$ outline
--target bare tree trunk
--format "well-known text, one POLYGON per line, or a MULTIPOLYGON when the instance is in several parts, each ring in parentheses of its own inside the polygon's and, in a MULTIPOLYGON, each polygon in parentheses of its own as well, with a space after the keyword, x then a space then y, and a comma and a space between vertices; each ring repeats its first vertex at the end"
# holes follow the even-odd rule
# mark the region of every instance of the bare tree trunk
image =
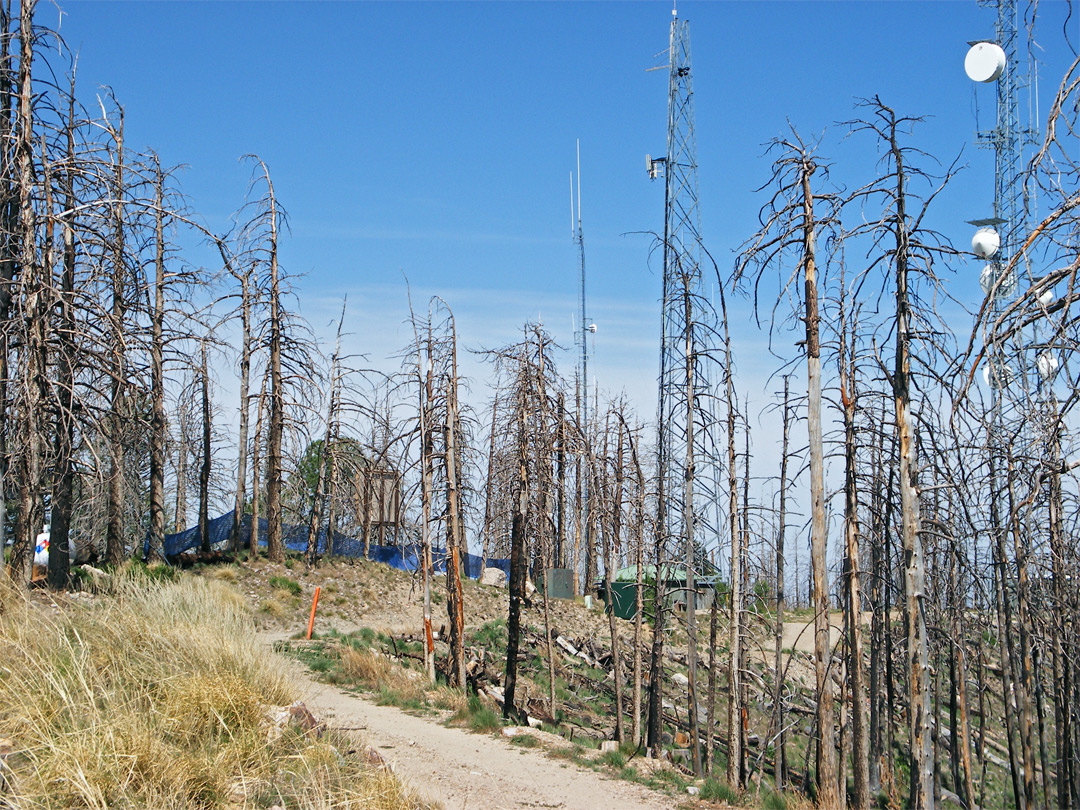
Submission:
POLYGON ((461 539, 460 514, 460 498, 458 488, 456 427, 457 421, 457 387, 455 358, 451 378, 447 381, 446 402, 446 444, 445 448, 447 485, 447 559, 446 563, 452 670, 455 685, 463 688, 465 683, 463 596, 460 553, 461 539))
POLYGON ((971 733, 967 700, 967 672, 966 661, 967 655, 966 636, 963 619, 964 605, 959 583, 960 549, 955 538, 950 537, 950 584, 956 603, 952 612, 952 651, 954 687, 952 691, 959 714, 959 729, 954 722, 951 737, 951 743, 957 751, 961 772, 955 776, 957 790, 965 807, 972 808, 975 798, 970 742, 972 738, 971 733))
MULTIPOLYGON (((662 707, 664 670, 664 642, 666 614, 666 583, 665 536, 667 521, 665 510, 664 475, 658 476, 657 518, 654 527, 654 564, 653 633, 650 655, 647 713, 647 744, 653 755, 658 757, 662 749, 662 707)), ((662 469, 663 458, 657 466, 662 469)))
POLYGON ((151 318, 151 389, 152 407, 150 439, 149 525, 149 540, 146 556, 148 562, 161 562, 164 558, 165 506, 166 425, 165 402, 164 351, 165 266, 164 199, 164 176, 155 157, 155 255, 154 302, 151 318))
MULTIPOLYGON (((429 683, 434 683, 436 679, 434 641, 432 623, 431 592, 432 558, 430 529, 432 492, 432 474, 431 470, 433 450, 431 403, 433 399, 433 374, 430 335, 427 344, 427 365, 425 373, 424 352, 416 325, 416 320, 413 316, 414 341, 416 345, 419 434, 421 477, 421 507, 422 511, 421 534, 422 549, 421 574, 423 597, 423 621, 425 669, 429 683)), ((365 530, 365 556, 368 556, 371 529, 372 485, 374 481, 374 469, 369 466, 369 476, 366 486, 365 530)))
POLYGON ((736 433, 736 407, 730 339, 725 318, 725 394, 727 402, 728 488, 728 518, 731 549, 728 654, 727 760, 726 779, 729 785, 738 790, 743 786, 742 775, 743 743, 741 698, 742 694, 741 650, 743 642, 742 637, 742 562, 741 544, 738 528, 738 503, 736 433))
POLYGON ((329 556, 336 554, 335 539, 338 514, 337 510, 338 456, 337 452, 340 435, 340 420, 335 419, 334 429, 330 436, 329 443, 330 448, 328 461, 327 476, 324 498, 325 509, 327 514, 326 525, 326 540, 325 553, 329 556))
POLYGON ((271 562, 282 563, 284 559, 281 494, 282 476, 282 444, 285 419, 282 362, 283 321, 281 312, 278 257, 278 215, 273 185, 266 166, 260 161, 268 190, 268 222, 270 230, 269 259, 270 271, 270 358, 269 423, 266 466, 266 484, 268 529, 267 556, 271 562))
POLYGON ((1027 561, 1028 546, 1021 524, 1021 508, 1016 505, 1014 494, 1014 480, 1016 476, 1013 460, 1010 453, 1006 476, 1010 517, 1009 523, 1013 540, 1017 578, 1016 586, 1017 614, 1019 629, 1019 651, 1020 677, 1014 685, 1016 699, 1019 710, 1019 734, 1025 798, 1028 807, 1038 807, 1035 761, 1035 750, 1032 696, 1034 690, 1032 652, 1034 644, 1028 593, 1030 589, 1027 561))
MULTIPOLYGON (((230 548, 235 551, 239 549, 241 527, 246 497, 247 461, 250 408, 249 399, 252 347, 252 266, 247 271, 234 275, 241 284, 241 328, 239 417, 237 475, 234 502, 232 534, 230 540, 230 548)), ((218 244, 224 261, 230 266, 223 246, 218 244)))
POLYGON ((621 516, 623 493, 623 455, 624 451, 622 425, 617 425, 618 435, 615 463, 614 495, 611 514, 611 523, 605 543, 605 587, 609 625, 609 632, 612 649, 612 660, 615 696, 615 731, 616 739, 621 745, 625 740, 625 732, 623 716, 623 675, 617 623, 614 607, 613 588, 613 572, 616 564, 614 547, 618 540, 621 529, 621 516))
POLYGON ((112 258, 112 296, 110 316, 111 392, 107 423, 108 427, 109 459, 107 508, 106 562, 118 566, 126 555, 126 543, 123 535, 124 479, 125 443, 123 433, 126 420, 126 388, 127 362, 124 337, 127 305, 125 291, 128 270, 125 265, 124 176, 124 112, 121 107, 119 129, 110 129, 115 143, 114 164, 112 258))
POLYGON ((48 305, 42 278, 45 271, 39 265, 36 247, 37 225, 34 207, 33 94, 31 71, 34 41, 33 24, 34 0, 25 0, 21 6, 20 26, 19 93, 19 123, 15 147, 18 166, 19 218, 19 269, 22 313, 25 325, 24 343, 20 365, 20 382, 22 405, 19 421, 19 434, 22 446, 18 452, 16 470, 18 493, 16 522, 9 569, 11 580, 18 585, 27 585, 31 579, 35 539, 43 520, 40 493, 44 470, 44 454, 40 416, 45 404, 46 347, 45 320, 48 305))
POLYGON ((212 462, 211 457, 212 445, 210 390, 206 339, 201 342, 201 360, 202 448, 199 485, 199 527, 201 552, 208 553, 212 550, 209 533, 209 483, 212 462))
MULTIPOLYGON (((883 501, 883 475, 885 431, 881 429, 878 433, 878 442, 875 447, 870 508, 871 516, 871 562, 870 597, 873 612, 871 631, 870 669, 869 764, 869 786, 872 793, 880 793, 882 785, 881 769, 883 753, 882 702, 881 674, 883 666, 882 658, 885 653, 885 623, 887 619, 884 603, 885 562, 883 558, 887 544, 886 535, 882 525, 883 501)), ((885 424, 883 412, 881 423, 885 424)), ((890 722, 887 715, 884 722, 890 722)))
MULTIPOLYGON (((594 496, 590 471, 586 469, 582 482, 582 506, 584 515, 582 523, 582 535, 585 548, 585 579, 582 590, 583 594, 596 595, 597 567, 596 550, 596 541, 594 527, 594 496)), ((591 455, 592 436, 588 414, 588 381, 583 379, 580 386, 581 402, 581 420, 580 430, 586 458, 591 455)))
POLYGON ((187 413, 181 411, 177 417, 179 436, 176 446, 176 484, 174 517, 173 521, 175 531, 180 532, 186 530, 187 508, 188 459, 190 450, 188 439, 187 413))
POLYGON ((268 374, 263 374, 257 406, 257 414, 255 432, 252 450, 250 475, 252 487, 251 501, 252 506, 251 529, 249 535, 249 551, 253 559, 259 555, 259 546, 261 503, 261 489, 260 480, 261 453, 266 396, 266 385, 268 374))
POLYGON ((908 687, 911 757, 910 810, 931 810, 935 805, 929 683, 929 648, 923 600, 925 596, 925 567, 920 529, 920 511, 917 489, 918 476, 910 414, 910 352, 908 282, 908 241, 906 211, 905 173, 902 154, 897 144, 894 128, 891 134, 890 145, 896 165, 895 222, 896 246, 896 323, 897 345, 893 384, 900 463, 899 476, 903 545, 905 561, 905 604, 907 631, 908 687))
MULTIPOLYGON (((68 102, 68 115, 66 128, 67 158, 63 182, 66 213, 63 219, 63 270, 60 284, 57 386, 58 412, 53 445, 56 469, 53 491, 48 577, 51 588, 58 590, 68 587, 70 562, 70 532, 75 476, 73 453, 74 441, 74 414, 73 410, 76 357, 75 341, 76 325, 74 302, 76 259, 75 232, 75 199, 74 76, 72 76, 68 102)), ((162 526, 164 522, 164 497, 162 492, 159 503, 162 526)), ((151 536, 151 560, 154 552, 154 542, 151 536)), ((0 537, 5 536, 0 522, 0 537)), ((154 528, 152 510, 151 535, 154 528)), ((0 99, 6 97, 0 90, 0 99)), ((0 512, 6 511, 6 507, 0 507, 0 512)), ((6 109, 6 100, 1 104, 6 109)), ((3 496, 0 486, 0 501, 3 496)))
POLYGON ((783 698, 783 626, 785 603, 784 574, 786 521, 786 501, 790 414, 789 403, 789 377, 785 375, 784 384, 781 466, 779 488, 778 525, 775 554, 776 567, 774 640, 775 652, 774 677, 774 726, 776 733, 774 748, 774 783, 778 792, 783 792, 786 784, 786 740, 783 698))
MULTIPOLYGON (((328 488, 327 471, 333 452, 332 444, 338 417, 338 404, 339 396, 341 337, 346 306, 343 301, 342 311, 339 321, 334 354, 332 359, 326 425, 321 451, 309 523, 306 550, 307 565, 314 566, 318 553, 318 538, 322 524, 322 519, 326 505, 328 488)), ((326 550, 329 554, 332 542, 328 533, 326 550)))
POLYGON ((1051 394, 1052 423, 1048 454, 1049 463, 1054 466, 1049 472, 1047 498, 1053 584, 1052 590, 1057 607, 1051 631, 1055 743, 1056 759, 1058 763, 1056 787, 1058 804, 1065 810, 1074 810, 1072 773, 1076 770, 1078 762, 1073 749, 1073 708, 1070 684, 1074 663, 1066 652, 1068 644, 1070 621, 1076 620, 1069 606, 1070 578, 1065 572, 1066 541, 1062 515, 1063 505, 1061 474, 1057 465, 1061 456, 1060 439, 1060 412, 1056 401, 1051 394))
POLYGON ((708 663, 707 694, 707 713, 705 743, 705 753, 704 772, 706 776, 711 776, 713 772, 713 763, 715 754, 716 696, 716 660, 718 605, 715 593, 710 608, 708 663))
POLYGON ((521 609, 524 598, 526 565, 525 554, 525 520, 528 508, 529 486, 526 437, 527 433, 527 392, 524 388, 520 394, 518 422, 518 445, 519 469, 511 535, 511 567, 509 588, 508 638, 505 673, 503 717, 507 719, 516 718, 515 697, 517 678, 517 661, 521 629, 521 609))
POLYGON ((857 810, 869 810, 871 798, 869 788, 869 743, 866 719, 860 584, 860 528, 858 520, 858 502, 856 456, 856 409, 858 396, 855 377, 855 317, 853 313, 845 313, 846 290, 841 291, 841 329, 840 381, 845 435, 845 509, 844 516, 847 587, 846 601, 847 615, 846 627, 851 705, 851 745, 853 780, 852 806, 857 810))
POLYGON ((694 773, 699 778, 702 774, 701 750, 699 736, 697 689, 697 652, 695 564, 694 536, 695 532, 694 497, 695 456, 694 452, 695 402, 694 370, 695 358, 695 348, 693 340, 693 314, 689 287, 684 287, 685 353, 686 361, 685 377, 686 419, 686 457, 684 471, 683 512, 683 537, 685 558, 687 639, 688 658, 687 715, 694 773))
POLYGON ((641 691, 642 669, 642 654, 641 650, 644 606, 644 572, 645 484, 644 474, 637 455, 636 444, 632 433, 627 429, 628 441, 636 477, 636 519, 634 523, 635 551, 635 608, 633 650, 632 738, 635 745, 641 745, 641 718, 642 698, 641 691))
POLYGON ((498 413, 498 393, 496 393, 493 400, 488 460, 487 465, 487 484, 485 489, 484 532, 481 573, 487 565, 488 558, 493 549, 492 538, 494 530, 493 494, 496 488, 495 472, 496 429, 498 413))
POLYGON ((811 505, 811 558, 813 574, 812 604, 815 622, 815 667, 818 696, 817 717, 819 736, 817 752, 818 771, 817 775, 818 803, 823 807, 833 807, 841 804, 837 789, 837 769, 833 707, 833 689, 830 677, 832 655, 829 618, 828 577, 826 565, 827 540, 825 518, 824 464, 822 429, 821 370, 816 252, 816 225, 813 208, 814 196, 809 183, 817 165, 807 159, 801 174, 803 213, 803 251, 805 322, 808 371, 808 417, 811 505))
MULTIPOLYGON (((0 537, 8 537, 7 517, 8 483, 11 460, 9 450, 12 420, 7 408, 9 388, 11 336, 7 327, 10 322, 15 288, 14 279, 17 265, 20 237, 18 233, 19 191, 17 186, 18 158, 14 149, 0 149, 0 244, 3 248, 0 252, 0 325, 6 326, 0 330, 0 500, 4 505, 0 510, 0 537)), ((11 0, 4 0, 0 5, 0 143, 11 144, 17 97, 13 92, 14 76, 11 46, 14 36, 12 27, 11 0)))

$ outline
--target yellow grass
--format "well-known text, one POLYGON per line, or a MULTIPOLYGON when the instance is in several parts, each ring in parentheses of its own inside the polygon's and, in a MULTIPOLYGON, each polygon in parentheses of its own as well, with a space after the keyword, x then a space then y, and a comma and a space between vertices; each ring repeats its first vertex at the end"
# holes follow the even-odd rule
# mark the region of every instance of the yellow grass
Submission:
POLYGON ((331 735, 316 737, 291 727, 269 742, 269 709, 295 701, 283 665, 256 640, 250 616, 240 596, 225 583, 184 576, 179 582, 150 582, 144 577, 119 576, 114 595, 72 601, 54 607, 35 602, 4 584, 0 585, 0 738, 10 738, 15 751, 6 759, 14 774, 14 793, 0 798, 23 810, 74 808, 258 808, 279 805, 290 808, 400 810, 417 806, 394 777, 342 754, 350 746, 331 735))

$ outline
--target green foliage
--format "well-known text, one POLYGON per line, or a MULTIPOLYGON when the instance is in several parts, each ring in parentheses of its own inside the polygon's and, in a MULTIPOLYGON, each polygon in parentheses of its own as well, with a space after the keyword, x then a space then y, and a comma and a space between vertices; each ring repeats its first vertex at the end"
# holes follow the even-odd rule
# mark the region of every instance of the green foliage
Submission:
POLYGON ((502 726, 502 719, 490 706, 485 704, 478 696, 474 695, 469 698, 463 719, 472 731, 480 733, 489 733, 500 730, 502 726))
POLYGON ((298 597, 302 591, 301 585, 296 581, 284 576, 278 575, 274 575, 269 578, 269 585, 273 588, 287 591, 292 595, 298 597))
POLYGON ((473 633, 472 643, 485 648, 490 652, 505 651, 507 643, 506 619, 498 619, 486 623, 473 633))
POLYGON ((768 581, 764 578, 760 578, 753 583, 752 590, 753 608, 760 612, 766 610, 771 602, 772 587, 768 581))
POLYGON ((762 805, 762 810, 787 810, 787 802, 783 794, 773 792, 769 792, 765 794, 762 805))
POLYGON ((600 761, 604 764, 616 770, 622 769, 626 763, 626 756, 621 750, 615 750, 606 752, 600 756, 600 761))
POLYGON ((132 559, 121 569, 129 579, 154 583, 173 582, 178 580, 181 575, 179 570, 165 563, 156 563, 149 565, 139 559, 132 559))
POLYGON ((737 804, 739 797, 736 791, 726 783, 710 777, 706 779, 699 796, 704 800, 719 802, 722 801, 732 804, 737 804))

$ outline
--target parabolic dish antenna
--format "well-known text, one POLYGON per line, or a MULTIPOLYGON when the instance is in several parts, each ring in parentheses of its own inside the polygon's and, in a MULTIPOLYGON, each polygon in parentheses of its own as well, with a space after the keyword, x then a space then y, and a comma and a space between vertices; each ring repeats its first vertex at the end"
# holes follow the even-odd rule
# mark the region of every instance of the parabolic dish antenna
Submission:
POLYGON ((1059 361, 1057 357, 1049 351, 1045 351, 1038 357, 1037 366, 1040 374, 1044 380, 1049 380, 1053 378, 1059 366, 1059 361))
POLYGON ((990 227, 982 227, 977 230, 972 239, 972 250, 979 258, 988 259, 996 254, 1000 246, 1000 236, 994 228, 990 227))
POLYGON ((1013 369, 1008 365, 1000 365, 995 368, 993 374, 989 364, 983 367, 983 377, 985 382, 993 389, 999 389, 1007 387, 1012 381, 1015 375, 1013 369))
POLYGON ((1006 56, 1002 48, 993 42, 978 42, 970 48, 965 58, 964 68, 967 75, 973 81, 986 83, 995 81, 1003 74, 1006 64, 1006 56))
MULTIPOLYGON (((1002 277, 995 295, 1000 298, 1011 299, 1018 293, 1018 281, 1016 273, 1012 272, 1008 276, 1002 277)), ((992 264, 986 264, 981 272, 979 278, 980 286, 984 294, 989 295, 993 289, 995 282, 995 275, 996 267, 992 264)))

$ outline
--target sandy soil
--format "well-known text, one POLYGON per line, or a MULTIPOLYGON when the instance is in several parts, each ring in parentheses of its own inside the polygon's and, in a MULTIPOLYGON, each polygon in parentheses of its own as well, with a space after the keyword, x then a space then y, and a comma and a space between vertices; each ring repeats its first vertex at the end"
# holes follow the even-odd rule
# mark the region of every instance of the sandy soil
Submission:
POLYGON ((678 806, 675 799, 629 782, 611 779, 567 761, 547 757, 540 748, 520 748, 504 738, 466 732, 462 729, 445 727, 427 719, 413 716, 393 707, 379 706, 367 700, 314 680, 300 665, 292 665, 293 674, 308 709, 331 726, 354 733, 366 744, 374 747, 414 792, 428 801, 441 803, 445 810, 516 810, 520 808, 562 808, 566 810, 595 810, 606 807, 617 807, 621 810, 660 810, 678 806))

